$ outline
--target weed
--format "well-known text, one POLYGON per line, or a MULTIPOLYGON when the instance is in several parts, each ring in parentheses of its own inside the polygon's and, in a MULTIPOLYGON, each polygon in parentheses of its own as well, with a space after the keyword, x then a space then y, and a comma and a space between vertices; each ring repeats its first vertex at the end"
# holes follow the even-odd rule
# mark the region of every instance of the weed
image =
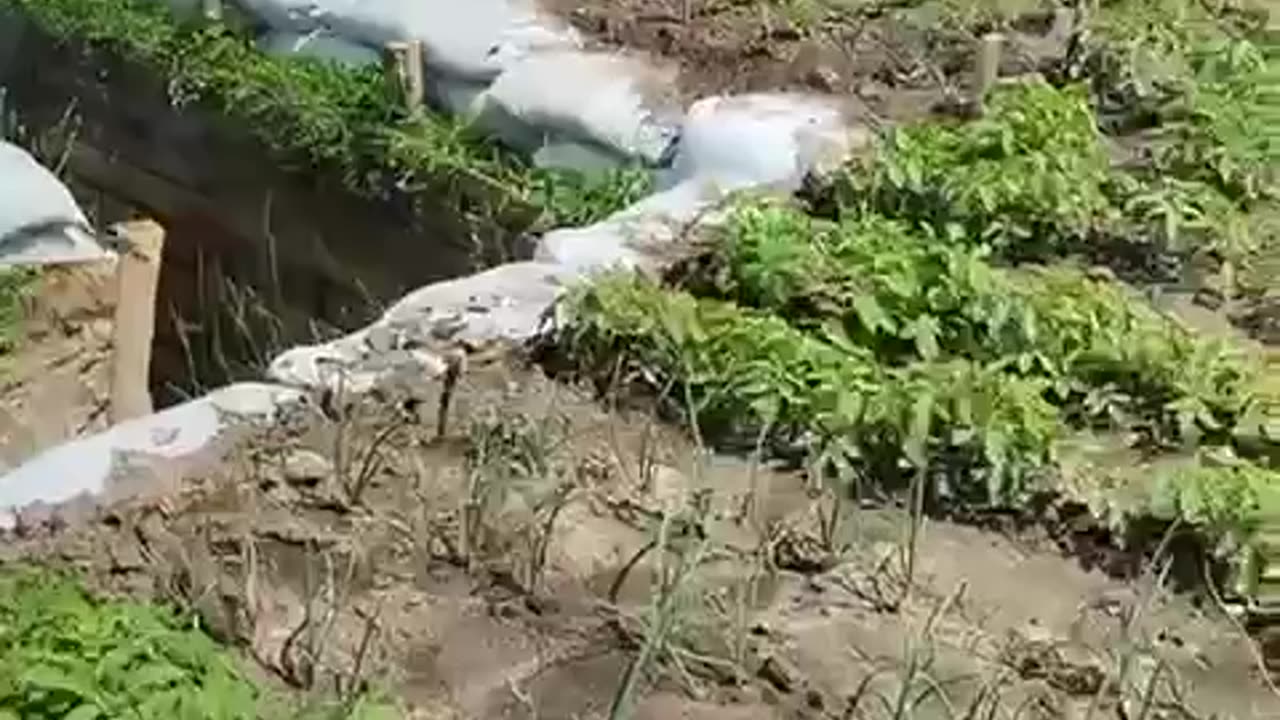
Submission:
POLYGON ((33 268, 0 268, 0 356, 14 351, 22 339, 23 323, 27 316, 28 300, 34 286, 39 277, 39 271, 33 268))
POLYGON ((689 585, 710 548, 710 540, 704 536, 692 539, 678 530, 686 525, 679 516, 664 512, 653 545, 658 564, 652 601, 643 625, 640 648, 629 664, 614 695, 608 716, 610 720, 625 720, 630 717, 643 678, 653 664, 671 651, 668 642, 677 629, 689 594, 689 585))
POLYGON ((466 484, 459 513, 459 524, 456 548, 461 562, 476 568, 481 562, 504 557, 507 562, 514 562, 505 544, 512 538, 519 542, 524 568, 510 568, 526 592, 535 593, 539 590, 546 567, 548 551, 556 522, 574 494, 572 473, 561 467, 558 452, 568 437, 568 420, 556 414, 536 419, 522 414, 508 415, 490 411, 472 419, 468 430, 466 484))

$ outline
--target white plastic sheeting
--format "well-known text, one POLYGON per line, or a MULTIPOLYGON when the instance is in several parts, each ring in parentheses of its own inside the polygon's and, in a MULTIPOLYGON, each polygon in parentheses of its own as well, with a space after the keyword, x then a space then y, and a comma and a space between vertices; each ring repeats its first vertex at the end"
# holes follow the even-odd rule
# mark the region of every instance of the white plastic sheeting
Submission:
POLYGON ((281 354, 272 363, 267 374, 277 382, 298 387, 338 389, 355 394, 369 390, 394 371, 384 360, 394 356, 417 369, 419 378, 432 378, 444 371, 443 361, 422 348, 456 342, 475 346, 494 340, 521 342, 535 337, 545 314, 566 284, 577 276, 556 263, 518 262, 498 266, 477 274, 426 286, 400 299, 375 324, 323 345, 298 347, 281 354))
POLYGON ((538 9, 531 0, 325 0, 237 0, 245 9, 277 30, 305 33, 323 27, 349 40, 380 48, 390 42, 418 40, 423 43, 428 67, 458 78, 488 80, 498 75, 506 65, 536 50, 579 47, 582 41, 572 28, 538 9))
POLYGON ((200 398, 152 415, 120 423, 99 434, 69 442, 46 451, 0 478, 0 529, 12 529, 16 519, 14 510, 37 504, 54 505, 86 497, 98 497, 108 494, 114 466, 121 455, 140 455, 170 461, 183 459, 209 447, 221 432, 247 421, 269 419, 278 408, 300 400, 303 395, 296 389, 261 383, 244 383, 224 387, 200 398))
POLYGON ((343 39, 327 32, 317 30, 309 33, 279 32, 269 32, 258 38, 257 45, 264 52, 275 55, 307 57, 336 63, 350 67, 358 67, 378 64, 381 60, 380 55, 370 47, 343 39))
POLYGON ((846 157, 851 149, 870 141, 870 133, 863 128, 852 127, 838 101, 826 96, 772 93, 735 96, 715 96, 700 100, 691 107, 684 122, 673 167, 665 176, 664 184, 673 185, 695 178, 712 179, 726 187, 766 186, 787 189, 797 188, 804 175, 811 170, 823 168, 846 157))
POLYGON ((679 240, 686 231, 696 225, 704 227, 718 221, 720 214, 715 211, 726 195, 714 181, 708 181, 698 178, 687 181, 665 191, 654 194, 598 223, 578 228, 561 228, 548 233, 541 238, 535 250, 535 260, 556 264, 583 275, 614 268, 641 269, 661 263, 668 249, 679 240))
POLYGON ((549 129, 560 135, 591 141, 616 150, 625 157, 634 157, 655 165, 663 156, 677 132, 682 111, 673 92, 676 80, 675 68, 661 68, 638 58, 609 53, 588 53, 575 51, 540 52, 512 64, 495 80, 484 98, 486 106, 495 106, 523 123, 544 133, 549 129))
POLYGON ((112 255, 96 241, 92 228, 70 192, 53 174, 18 146, 0 140, 0 266, 94 261, 108 258, 112 255))

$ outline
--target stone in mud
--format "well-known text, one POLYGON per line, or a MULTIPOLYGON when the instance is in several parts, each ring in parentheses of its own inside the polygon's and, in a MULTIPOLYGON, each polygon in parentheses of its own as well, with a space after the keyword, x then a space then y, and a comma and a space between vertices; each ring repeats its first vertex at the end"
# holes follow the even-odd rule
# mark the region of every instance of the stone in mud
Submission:
POLYGON ((284 479, 291 485, 314 486, 326 479, 333 473, 333 465, 328 459, 316 452, 310 450, 300 449, 290 454, 286 459, 284 465, 284 479))

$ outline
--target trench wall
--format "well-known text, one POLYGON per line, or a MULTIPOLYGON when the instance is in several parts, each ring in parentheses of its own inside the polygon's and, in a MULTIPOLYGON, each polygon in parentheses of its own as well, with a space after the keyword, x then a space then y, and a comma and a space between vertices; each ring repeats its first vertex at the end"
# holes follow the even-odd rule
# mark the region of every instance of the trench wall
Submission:
MULTIPOLYGON (((396 208, 329 201, 324 188, 296 188, 276 169, 209 151, 213 139, 235 148, 238 130, 213 117, 174 121, 151 102, 126 111, 108 97, 89 109, 102 142, 119 135, 126 148, 164 147, 146 165, 151 174, 180 178, 219 203, 172 214, 157 208, 184 235, 186 224, 227 229, 222 256, 262 271, 261 188, 280 186, 272 227, 290 297, 324 293, 293 280, 311 273, 341 285, 368 266, 369 277, 419 284, 373 322, 331 342, 294 347, 273 358, 265 382, 234 384, 178 406, 51 449, 0 478, 0 526, 134 494, 140 488, 122 479, 116 457, 128 454, 130 472, 154 475, 174 466, 187 471, 235 429, 305 403, 317 391, 366 392, 390 383, 427 382, 444 372, 444 355, 497 343, 523 343, 540 333, 546 313, 565 287, 606 268, 660 269, 692 227, 719 222, 724 201, 733 191, 750 188, 792 192, 807 174, 839 162, 871 138, 846 101, 822 95, 768 94, 703 98, 683 108, 667 93, 678 70, 644 58, 587 50, 582 38, 529 3, 516 0, 380 0, 355 4, 333 0, 244 0, 233 9, 258 30, 264 52, 319 56, 354 65, 375 63, 384 42, 417 40, 424 44, 429 97, 437 109, 456 113, 542 164, 594 168, 640 161, 654 172, 656 192, 596 224, 547 231, 524 257, 463 275, 466 263, 428 230, 409 232, 396 208), (320 258, 326 252, 339 261, 338 269, 320 258), (352 238, 356 221, 368 230, 352 238)), ((76 59, 53 55, 49 61, 63 64, 54 81, 20 72, 8 74, 30 106, 47 120, 57 110, 58 89, 85 76, 76 59)), ((114 84, 147 97, 147 79, 116 80, 114 84)), ((196 12, 195 4, 177 0, 170 4, 179 16, 196 12)))
POLYGON ((0 81, 21 125, 36 132, 59 129, 49 146, 56 155, 66 149, 67 169, 85 198, 101 191, 118 205, 157 217, 169 230, 161 282, 154 372, 157 390, 190 372, 177 331, 177 315, 194 333, 206 333, 232 302, 227 285, 255 290, 254 306, 280 320, 285 339, 308 340, 310 320, 349 331, 369 321, 378 303, 392 300, 423 284, 467 274, 490 262, 495 249, 480 246, 456 211, 431 194, 392 194, 383 199, 360 198, 327 173, 282 170, 247 130, 200 106, 174 107, 162 74, 84 46, 59 44, 30 23, 8 28, 0 61, 0 81))

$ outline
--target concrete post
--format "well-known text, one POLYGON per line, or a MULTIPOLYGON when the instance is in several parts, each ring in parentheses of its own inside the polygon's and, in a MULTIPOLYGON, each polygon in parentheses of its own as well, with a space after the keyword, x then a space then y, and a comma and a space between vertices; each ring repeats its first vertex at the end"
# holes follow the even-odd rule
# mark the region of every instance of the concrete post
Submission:
POLYGON ((120 254, 117 269, 117 293, 114 317, 112 370, 110 396, 110 419, 114 423, 150 414, 153 410, 149 387, 151 354, 155 323, 155 308, 165 233, 159 224, 151 220, 125 222, 119 226, 120 233, 131 246, 120 254))

